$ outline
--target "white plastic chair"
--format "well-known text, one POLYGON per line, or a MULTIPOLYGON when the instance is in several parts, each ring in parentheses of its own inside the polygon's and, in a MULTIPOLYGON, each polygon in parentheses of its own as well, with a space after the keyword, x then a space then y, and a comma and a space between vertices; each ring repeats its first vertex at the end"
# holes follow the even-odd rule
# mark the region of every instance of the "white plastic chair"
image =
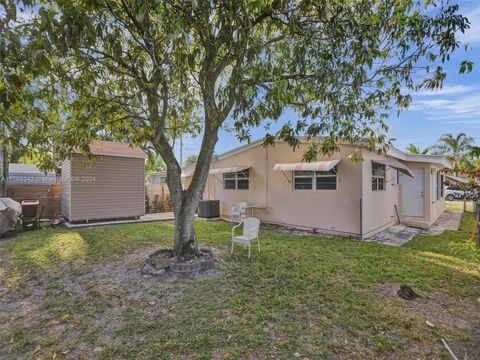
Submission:
POLYGON ((246 211, 247 203, 245 202, 239 202, 239 203, 232 207, 231 210, 231 221, 235 221, 235 219, 238 219, 239 224, 246 216, 246 211))
POLYGON ((258 250, 260 253, 259 232, 260 221, 258 218, 250 217, 244 219, 237 225, 232 228, 232 237, 231 254, 233 254, 234 243, 240 243, 244 244, 244 249, 248 243, 248 257, 249 259, 251 254, 250 247, 250 241, 257 239, 258 250), (235 237, 235 229, 241 226, 243 224, 243 234, 235 237))

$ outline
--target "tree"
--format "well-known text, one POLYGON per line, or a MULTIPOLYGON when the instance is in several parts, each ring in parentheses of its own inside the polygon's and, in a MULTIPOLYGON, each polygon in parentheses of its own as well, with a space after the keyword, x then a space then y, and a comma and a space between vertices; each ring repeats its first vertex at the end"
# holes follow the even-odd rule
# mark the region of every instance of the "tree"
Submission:
POLYGON ((198 157, 198 155, 193 154, 189 156, 188 156, 186 160, 185 161, 184 165, 186 166, 190 166, 196 164, 198 157))
POLYGON ((158 153, 150 151, 149 153, 148 151, 148 157, 146 161, 146 172, 152 173, 153 172, 165 171, 166 169, 165 164, 162 159, 158 154, 158 153))
POLYGON ((466 134, 462 132, 455 135, 448 133, 442 135, 439 140, 437 145, 434 146, 434 153, 447 156, 447 157, 452 164, 454 173, 457 175, 460 170, 461 172, 461 162, 463 158, 467 155, 470 148, 474 141, 472 137, 466 135, 466 134))
POLYGON ((408 148, 407 146, 407 151, 412 154, 422 154, 424 155, 429 153, 430 149, 430 147, 426 147, 425 149, 421 150, 420 148, 413 144, 409 144, 408 148))
MULTIPOLYGON (((47 2, 28 0, 35 5, 26 9, 34 14, 17 23, 14 35, 21 39, 9 53, 22 68, 31 70, 33 87, 38 93, 41 110, 50 112, 48 118, 31 117, 31 126, 37 130, 28 139, 37 146, 55 150, 55 157, 66 157, 76 145, 88 155, 90 141, 102 131, 136 144, 151 143, 165 162, 168 174, 167 179, 175 213, 174 251, 179 260, 188 260, 198 253, 193 218, 207 178, 219 130, 228 120, 242 142, 250 140, 250 127, 277 120, 287 108, 297 113, 302 119, 285 123, 277 134, 265 134, 264 145, 273 145, 275 136, 296 148, 303 134, 312 142, 304 157, 306 161, 337 150, 336 141, 346 141, 373 149, 385 150, 388 144, 385 121, 392 109, 405 109, 411 101, 410 92, 421 88, 432 89, 440 88, 446 75, 441 65, 459 45, 455 35, 468 29, 468 20, 459 14, 457 5, 409 0, 392 1, 320 0, 199 1, 195 0, 97 0, 76 2, 61 0, 47 2), (181 166, 174 157, 173 142, 181 133, 202 133, 202 141, 193 176, 188 188, 182 187, 181 166)), ((6 5, 7 21, 15 23, 16 10, 6 5)), ((471 71, 472 63, 464 60, 459 71, 471 71)))

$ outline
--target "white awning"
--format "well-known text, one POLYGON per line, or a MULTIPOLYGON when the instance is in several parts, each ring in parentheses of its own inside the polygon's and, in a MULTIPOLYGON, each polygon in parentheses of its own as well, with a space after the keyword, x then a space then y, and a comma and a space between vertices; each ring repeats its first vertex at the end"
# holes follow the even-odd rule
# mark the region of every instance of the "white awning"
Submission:
MULTIPOLYGON (((235 167, 219 168, 214 168, 209 170, 209 174, 220 174, 232 172, 240 172, 250 168, 250 166, 239 166, 235 167)), ((192 168, 187 169, 183 171, 181 176, 184 177, 189 177, 193 176, 195 169, 196 168, 192 166, 192 168)))
POLYGON ((240 172, 246 170, 250 168, 250 166, 238 166, 236 167, 218 168, 216 168, 210 169, 209 174, 219 174, 235 172, 240 172))
POLYGON ((411 170, 405 165, 399 162, 395 161, 371 160, 373 164, 378 164, 388 166, 410 177, 414 178, 414 176, 411 170))
POLYGON ((341 160, 330 160, 326 161, 307 162, 289 163, 280 163, 275 165, 273 169, 275 171, 329 171, 333 169, 341 160))

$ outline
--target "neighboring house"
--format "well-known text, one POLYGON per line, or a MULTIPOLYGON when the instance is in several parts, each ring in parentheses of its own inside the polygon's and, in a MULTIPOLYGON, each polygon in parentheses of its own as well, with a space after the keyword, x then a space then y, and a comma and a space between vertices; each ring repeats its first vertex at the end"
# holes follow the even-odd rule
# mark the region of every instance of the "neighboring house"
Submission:
POLYGON ((62 215, 71 222, 85 222, 110 219, 136 218, 145 215, 145 191, 144 186, 146 153, 139 148, 130 146, 129 144, 103 141, 94 141, 90 147, 90 152, 96 156, 92 163, 85 157, 79 154, 73 154, 62 166, 62 215))
POLYGON ((153 185, 165 185, 166 183, 166 179, 167 175, 166 171, 163 171, 161 172, 147 173, 146 176, 147 183, 153 185))
MULTIPOLYGON (((247 210, 263 221, 339 235, 367 238, 399 222, 404 224, 421 227, 427 227, 434 223, 444 210, 444 202, 441 169, 451 166, 444 156, 408 154, 392 147, 386 155, 364 150, 357 150, 355 146, 347 144, 339 144, 340 150, 332 155, 311 163, 304 163, 301 159, 308 145, 305 141, 295 152, 286 143, 277 141, 274 146, 264 147, 260 141, 256 141, 223 154, 213 161, 204 192, 203 199, 219 199, 221 216, 228 218, 233 205, 243 200, 255 208, 247 210), (354 163, 348 158, 353 152, 362 157, 364 162, 354 163)), ((182 172, 187 186, 193 173, 193 167, 189 167, 182 172)))
POLYGON ((41 171, 33 164, 9 163, 9 175, 7 179, 7 185, 51 185, 57 183, 57 175, 53 172, 49 172, 45 173, 41 171))

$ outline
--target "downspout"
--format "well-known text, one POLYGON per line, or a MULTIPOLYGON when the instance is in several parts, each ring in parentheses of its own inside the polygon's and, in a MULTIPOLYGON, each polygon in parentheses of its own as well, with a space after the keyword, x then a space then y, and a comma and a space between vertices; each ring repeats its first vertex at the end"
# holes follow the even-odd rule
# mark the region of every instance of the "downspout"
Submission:
POLYGON ((360 206, 359 205, 360 211, 360 240, 363 240, 363 202, 361 197, 359 202, 360 206))

